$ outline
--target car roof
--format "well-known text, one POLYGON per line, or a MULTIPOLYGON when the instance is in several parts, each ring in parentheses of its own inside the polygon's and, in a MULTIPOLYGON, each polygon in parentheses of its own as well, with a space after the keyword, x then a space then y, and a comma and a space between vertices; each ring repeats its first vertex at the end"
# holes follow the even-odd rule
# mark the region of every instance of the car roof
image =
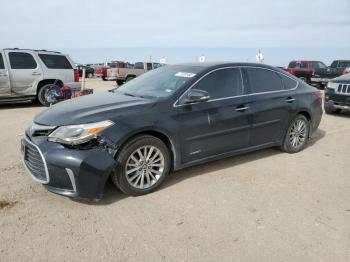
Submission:
POLYGON ((182 67, 180 66, 188 67, 186 66, 191 67, 191 66, 195 67, 199 67, 203 69, 203 71, 208 70, 210 70, 223 67, 227 67, 242 66, 242 67, 246 66, 255 67, 259 67, 276 70, 276 71, 280 71, 285 73, 286 72, 278 68, 265 64, 260 63, 240 62, 195 62, 193 63, 185 63, 169 65, 167 66, 178 67, 182 67))

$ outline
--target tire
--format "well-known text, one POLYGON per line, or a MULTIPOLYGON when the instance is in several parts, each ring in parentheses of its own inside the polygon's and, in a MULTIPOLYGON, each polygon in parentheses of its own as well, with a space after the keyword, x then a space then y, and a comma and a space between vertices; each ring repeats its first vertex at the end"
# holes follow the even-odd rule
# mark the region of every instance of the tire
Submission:
POLYGON ((341 109, 332 107, 330 106, 324 106, 325 113, 328 114, 339 114, 341 111, 341 109))
POLYGON ((58 85, 52 84, 48 84, 41 87, 40 88, 37 95, 37 99, 41 105, 46 106, 50 106, 50 104, 52 104, 56 102, 55 95, 56 94, 60 92, 60 88, 58 85), (50 95, 51 92, 51 97, 50 95), (53 99, 50 99, 51 98, 53 99))
POLYGON ((87 76, 87 78, 93 78, 93 73, 88 73, 87 76))
POLYGON ((101 77, 103 81, 107 81, 106 77, 104 76, 101 77))
POLYGON ((305 147, 307 143, 309 137, 310 129, 310 123, 306 117, 302 115, 297 115, 290 124, 287 130, 282 146, 281 145, 281 150, 288 153, 296 153, 302 151, 305 147))
POLYGON ((118 80, 117 78, 116 82, 118 86, 120 86, 125 83, 124 82, 123 80, 118 80))
POLYGON ((112 173, 111 178, 112 181, 124 194, 136 196, 153 192, 164 180, 170 172, 170 159, 171 159, 169 151, 166 145, 158 138, 148 135, 141 135, 126 143, 122 148, 117 158, 118 165, 114 172, 112 173), (148 162, 141 163, 140 161, 147 159, 148 162), (154 166, 150 167, 153 158, 154 166))
POLYGON ((128 76, 125 81, 126 82, 128 82, 135 78, 134 76, 128 76))

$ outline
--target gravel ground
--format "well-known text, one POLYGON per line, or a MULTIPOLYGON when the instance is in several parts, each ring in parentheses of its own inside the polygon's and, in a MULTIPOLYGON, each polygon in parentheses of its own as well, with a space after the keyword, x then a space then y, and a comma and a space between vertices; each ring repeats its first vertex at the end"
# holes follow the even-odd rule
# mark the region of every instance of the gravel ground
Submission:
MULTIPOLYGON (((34 116, 45 108, 30 103, 0 106, 0 120, 2 128, 0 132, 1 157, 0 166, 0 261, 233 261, 350 261, 350 114, 335 116, 324 115, 319 129, 313 136, 307 148, 301 153, 290 155, 275 149, 268 149, 183 170, 172 174, 160 189, 154 193, 139 197, 126 197, 108 183, 104 199, 98 203, 82 203, 48 192, 27 175, 20 161, 20 135, 31 122, 34 116)), ((95 88, 95 92, 105 91, 113 86, 115 82, 105 82, 99 79, 89 79, 86 86, 95 88)))

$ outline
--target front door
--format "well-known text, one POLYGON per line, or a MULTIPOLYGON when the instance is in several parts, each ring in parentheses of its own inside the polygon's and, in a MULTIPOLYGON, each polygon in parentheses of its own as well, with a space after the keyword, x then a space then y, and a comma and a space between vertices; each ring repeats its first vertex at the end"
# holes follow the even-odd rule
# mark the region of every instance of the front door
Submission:
POLYGON ((245 97, 241 96, 243 89, 240 68, 225 68, 213 71, 197 82, 192 88, 207 91, 210 96, 209 101, 205 102, 187 105, 183 104, 178 105, 179 130, 181 139, 181 145, 182 159, 183 163, 190 162, 206 158, 214 157, 221 154, 245 148, 249 143, 249 109, 245 107, 245 97))
POLYGON ((10 94, 10 84, 9 75, 7 67, 6 61, 4 61, 4 57, 2 52, 0 50, 0 97, 3 96, 9 96, 10 94))
POLYGON ((31 51, 7 50, 6 49, 5 53, 11 69, 10 71, 11 91, 12 95, 31 95, 36 94, 36 88, 38 83, 42 78, 42 71, 39 65, 39 62, 35 60, 34 56, 32 55, 31 51))

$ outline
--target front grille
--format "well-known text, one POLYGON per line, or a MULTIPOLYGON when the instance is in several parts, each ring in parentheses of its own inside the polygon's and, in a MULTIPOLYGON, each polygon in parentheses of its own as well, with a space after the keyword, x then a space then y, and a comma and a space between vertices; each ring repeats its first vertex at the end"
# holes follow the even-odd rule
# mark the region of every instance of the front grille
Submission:
POLYGON ((350 84, 339 84, 337 90, 336 88, 336 93, 343 94, 349 94, 350 96, 350 84))
POLYGON ((34 179, 38 180, 38 182, 45 183, 49 182, 48 181, 48 174, 47 174, 44 160, 38 148, 33 144, 26 140, 24 140, 22 147, 24 162, 28 170, 34 179))

